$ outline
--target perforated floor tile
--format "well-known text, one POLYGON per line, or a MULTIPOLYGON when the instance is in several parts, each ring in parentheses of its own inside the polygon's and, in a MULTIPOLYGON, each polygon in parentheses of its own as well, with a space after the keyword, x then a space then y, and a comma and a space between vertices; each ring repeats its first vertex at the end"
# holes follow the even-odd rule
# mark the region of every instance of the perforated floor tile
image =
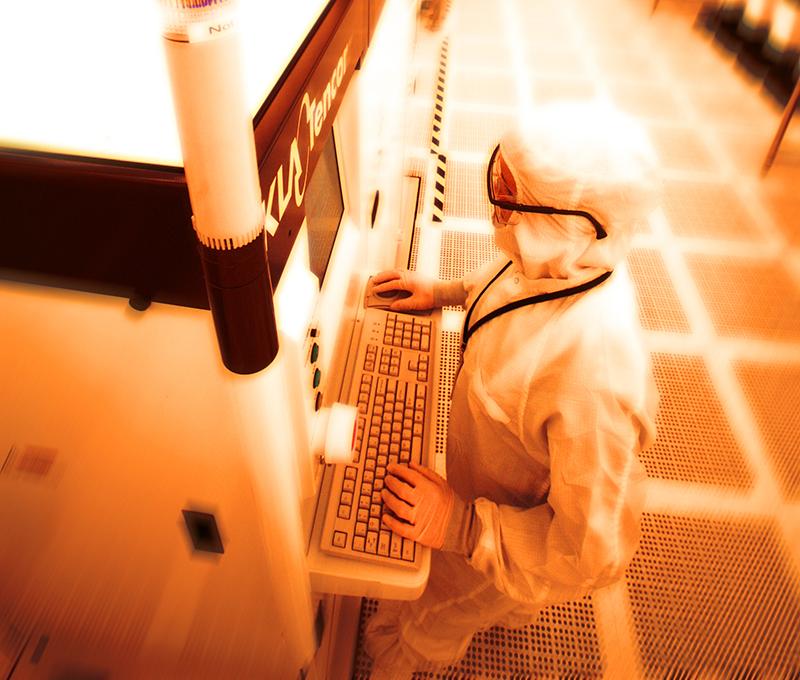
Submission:
POLYGON ((441 331, 440 361, 440 375, 438 391, 438 415, 436 425, 436 456, 442 456, 446 454, 447 430, 449 421, 450 399, 453 385, 460 363, 461 352, 460 345, 461 334, 453 331, 441 331))
POLYGON ((591 99, 596 96, 597 90, 593 80, 586 78, 580 78, 549 77, 545 78, 533 78, 532 84, 533 100, 540 104, 555 100, 568 99, 572 100, 581 99, 591 99))
MULTIPOLYGON (((761 167, 775 133, 775 129, 739 127, 735 129, 719 128, 715 132, 724 151, 737 170, 743 174, 753 177, 760 177, 761 167)), ((777 128, 777 121, 774 127, 777 128)))
POLYGON ((635 80, 641 82, 652 81, 658 77, 658 72, 649 58, 635 50, 622 48, 620 49, 603 49, 595 51, 593 58, 601 75, 611 79, 635 80))
POLYGON ((453 63, 464 69, 486 68, 498 70, 507 69, 511 61, 511 54, 507 46, 497 42, 487 42, 479 43, 463 40, 461 35, 456 35, 451 43, 450 56, 453 63))
POLYGON ((490 206, 486 192, 486 162, 476 163, 470 163, 450 159, 447 165, 447 177, 445 185, 445 192, 444 209, 445 215, 468 218, 489 219, 490 215, 490 206))
POLYGON ((514 107, 517 103, 516 87, 512 78, 504 75, 502 71, 490 72, 476 70, 461 69, 453 71, 452 76, 448 82, 448 101, 472 103, 483 103, 490 102, 496 105, 514 107))
POLYGON ((488 162, 491 151, 505 132, 514 128, 517 116, 493 114, 489 116, 485 113, 466 110, 459 110, 453 106, 449 113, 450 124, 449 131, 450 148, 463 152, 477 152, 486 154, 486 161, 488 162))
POLYGON ((686 254, 686 260, 707 310, 717 332, 722 336, 749 337, 776 340, 800 342, 800 292, 779 261, 752 260, 740 258, 686 254))
POLYGON ((628 267, 635 286, 639 308, 639 316, 642 327, 648 330, 687 333, 691 330, 690 326, 662 259, 656 251, 645 249, 633 249, 628 256, 628 267))
POLYGON ((650 125, 649 134, 658 154, 662 167, 668 170, 677 170, 701 172, 713 171, 717 168, 716 164, 707 147, 699 134, 690 128, 686 127, 670 125, 650 125))
POLYGON ((580 55, 573 51, 565 50, 561 47, 534 46, 529 49, 527 58, 529 73, 536 77, 584 77, 588 75, 586 66, 580 55))
POLYGON ((458 279, 500 256, 501 252, 497 249, 492 235, 449 231, 443 231, 442 236, 438 278, 445 280, 458 279))
POLYGON ((777 528, 768 520, 731 521, 653 514, 644 515, 641 545, 627 571, 628 588, 644 673, 647 678, 788 678, 800 675, 800 600, 797 589, 798 575, 787 558, 777 528))
POLYGON ((753 478, 733 435, 703 360, 699 357, 657 353, 652 355, 653 372, 660 399, 656 422, 656 440, 652 447, 642 452, 640 458, 649 476, 669 480, 738 488, 752 487, 753 478))
MULTIPOLYGON (((497 627, 477 633, 464 658, 460 663, 437 671, 414 672, 414 680, 518 680, 547 677, 560 678, 598 678, 603 676, 604 663, 596 634, 593 603, 591 597, 581 600, 551 607, 542 612, 536 624, 516 629, 497 627)), ((354 668, 353 680, 368 680, 372 663, 363 648, 361 633, 354 668)), ((363 631, 369 619, 378 609, 377 601, 365 599, 362 604, 360 630, 363 631)))
POLYGON ((663 206, 671 231, 680 236, 696 236, 738 241, 758 239, 762 233, 756 228, 750 215, 733 187, 725 183, 668 181, 664 183, 663 206))
POLYGON ((667 86, 658 84, 647 84, 622 81, 610 82, 609 87, 613 100, 619 108, 631 114, 647 119, 679 119, 680 111, 674 97, 667 86))
POLYGON ((735 125, 739 126, 746 124, 743 115, 749 114, 753 121, 763 120, 763 106, 759 106, 758 100, 752 96, 752 93, 740 88, 721 87, 709 88, 706 83, 703 87, 687 88, 687 98, 702 121, 714 126, 723 125, 735 125))
POLYGON ((776 225, 788 243, 800 248, 800 195, 786 191, 769 191, 762 194, 762 198, 776 225))
MULTIPOLYGON (((740 361, 735 366, 736 373, 757 421, 771 464, 785 498, 794 502, 800 501, 800 439, 797 432, 800 421, 800 364, 771 365, 740 361)), ((800 359, 800 348, 798 348, 798 359, 800 359)))

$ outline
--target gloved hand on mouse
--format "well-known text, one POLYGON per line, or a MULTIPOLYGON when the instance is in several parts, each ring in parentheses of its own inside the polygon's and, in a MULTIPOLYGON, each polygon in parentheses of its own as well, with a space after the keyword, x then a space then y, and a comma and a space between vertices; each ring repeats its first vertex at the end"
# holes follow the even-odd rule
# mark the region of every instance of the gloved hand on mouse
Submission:
POLYGON ((396 291, 408 291, 410 295, 392 302, 388 309, 395 311, 426 310, 434 308, 434 281, 419 274, 419 273, 406 270, 388 270, 374 275, 372 279, 373 293, 378 294, 396 291))
POLYGON ((428 468, 412 462, 409 466, 394 464, 388 465, 382 496, 386 508, 394 514, 384 513, 382 519, 386 526, 400 536, 412 539, 424 545, 437 549, 441 548, 444 543, 448 526, 455 502, 455 494, 444 478, 428 468))

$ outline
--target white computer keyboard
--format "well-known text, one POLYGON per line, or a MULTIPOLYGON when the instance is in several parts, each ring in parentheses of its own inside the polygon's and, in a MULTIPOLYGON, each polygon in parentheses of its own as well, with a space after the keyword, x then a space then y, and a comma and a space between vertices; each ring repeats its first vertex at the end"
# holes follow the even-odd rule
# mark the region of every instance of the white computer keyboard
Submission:
POLYGON ((354 463, 336 465, 327 507, 321 545, 322 549, 330 553, 355 559, 413 567, 419 566, 421 551, 415 542, 390 532, 381 522, 383 503, 381 497, 387 464, 413 462, 430 465, 431 436, 436 394, 434 388, 438 379, 438 337, 437 318, 396 313, 372 308, 366 310, 353 379, 347 400, 358 407, 354 463))

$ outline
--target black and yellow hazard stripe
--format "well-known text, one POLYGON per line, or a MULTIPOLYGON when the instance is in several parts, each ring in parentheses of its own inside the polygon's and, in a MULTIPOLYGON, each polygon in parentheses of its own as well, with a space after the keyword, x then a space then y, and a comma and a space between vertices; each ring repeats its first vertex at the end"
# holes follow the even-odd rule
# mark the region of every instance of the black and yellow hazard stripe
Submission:
POLYGON ((447 159, 445 155, 440 153, 436 157, 433 202, 432 221, 442 223, 444 215, 444 197, 447 159))
POLYGON ((446 37, 441 45, 436 87, 432 127, 430 152, 435 156, 434 166, 435 170, 432 215, 432 223, 443 223, 444 213, 445 185, 447 161, 446 155, 442 153, 441 146, 443 128, 446 78, 449 47, 449 41, 446 37))
POLYGON ((440 52, 439 66, 437 75, 435 99, 431 139, 431 153, 438 154, 440 150, 442 136, 446 79, 448 54, 449 48, 448 40, 446 37, 442 44, 440 52))

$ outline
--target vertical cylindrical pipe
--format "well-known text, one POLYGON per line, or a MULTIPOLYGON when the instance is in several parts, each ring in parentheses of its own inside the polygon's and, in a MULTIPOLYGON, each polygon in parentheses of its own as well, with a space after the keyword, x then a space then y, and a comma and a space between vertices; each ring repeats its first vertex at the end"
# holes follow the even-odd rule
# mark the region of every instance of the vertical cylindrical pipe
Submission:
POLYGON ((747 0, 742 17, 737 28, 737 32, 746 42, 762 44, 766 41, 772 16, 777 0, 747 0))
POLYGON ((164 20, 164 44, 196 233, 222 360, 228 369, 239 374, 255 373, 269 365, 277 353, 278 343, 264 233, 264 213, 258 177, 253 130, 244 90, 240 46, 235 21, 235 0, 161 0, 164 20))
POLYGON ((764 54, 773 63, 791 68, 797 60, 800 53, 800 4, 795 0, 779 0, 774 13, 767 42, 764 48, 764 54))

